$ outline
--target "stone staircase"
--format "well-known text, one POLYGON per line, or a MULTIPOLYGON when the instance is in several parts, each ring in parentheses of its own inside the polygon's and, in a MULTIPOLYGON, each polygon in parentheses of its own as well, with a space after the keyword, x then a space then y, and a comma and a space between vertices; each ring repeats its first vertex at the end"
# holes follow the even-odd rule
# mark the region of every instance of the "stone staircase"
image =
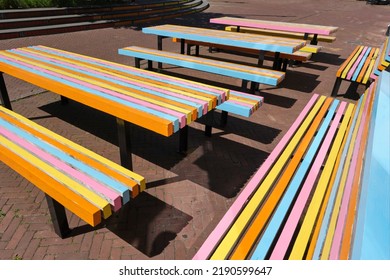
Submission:
POLYGON ((172 18, 193 13, 201 12, 209 7, 209 3, 205 0, 153 0, 143 1, 139 0, 128 4, 105 6, 77 7, 61 8, 26 9, 4 10, 0 10, 0 40, 31 36, 43 35, 78 31, 102 28, 126 26, 133 26, 141 23, 172 18))

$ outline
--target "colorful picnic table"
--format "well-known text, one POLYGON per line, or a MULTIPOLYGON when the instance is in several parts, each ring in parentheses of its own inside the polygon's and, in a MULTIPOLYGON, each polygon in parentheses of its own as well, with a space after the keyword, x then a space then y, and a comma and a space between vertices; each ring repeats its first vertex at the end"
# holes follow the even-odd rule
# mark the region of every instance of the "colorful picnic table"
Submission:
POLYGON ((221 17, 219 18, 214 18, 210 19, 211 23, 227 25, 232 25, 237 27, 237 32, 239 32, 240 27, 244 27, 261 29, 265 29, 277 31, 283 31, 300 33, 304 33, 304 39, 306 40, 310 34, 313 34, 314 36, 310 44, 317 45, 317 35, 326 35, 328 36, 334 33, 338 30, 338 27, 330 26, 318 25, 287 22, 272 21, 252 19, 231 17, 221 17))
POLYGON ((121 164, 131 170, 132 169, 129 122, 167 137, 177 132, 180 134, 180 150, 184 152, 187 147, 187 137, 188 125, 223 103, 229 97, 229 90, 173 77, 82 55, 43 46, 34 46, 23 48, 0 51, 0 94, 5 106, 11 108, 2 73, 5 73, 60 95, 66 99, 70 99, 113 116, 117 119, 121 164))
POLYGON ((259 51, 259 65, 263 64, 260 61, 264 60, 264 52, 267 51, 275 52, 275 60, 277 60, 281 52, 291 54, 297 51, 306 45, 306 42, 302 40, 289 39, 285 38, 279 38, 271 36, 262 36, 250 34, 239 34, 232 32, 228 32, 219 30, 195 27, 183 26, 166 24, 157 26, 144 28, 142 29, 143 33, 157 35, 158 45, 158 49, 162 51, 162 38, 177 38, 181 39, 182 49, 182 53, 184 53, 185 40, 197 41, 219 45, 224 45, 257 50, 259 51))

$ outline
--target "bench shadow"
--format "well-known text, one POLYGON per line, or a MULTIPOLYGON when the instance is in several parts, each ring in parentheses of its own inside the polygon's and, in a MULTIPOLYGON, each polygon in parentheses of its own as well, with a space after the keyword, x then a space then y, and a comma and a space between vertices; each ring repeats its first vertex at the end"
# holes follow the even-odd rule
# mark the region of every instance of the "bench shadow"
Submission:
POLYGON ((89 225, 82 225, 73 228, 69 237, 73 237, 78 235, 96 231, 98 229, 106 228, 121 239, 149 257, 153 257, 162 253, 172 240, 174 240, 180 231, 189 224, 192 219, 191 216, 147 193, 143 192, 129 203, 125 205, 117 212, 97 227, 93 227, 89 225))
MULTIPOLYGON (((268 155, 268 153, 245 144, 227 139, 230 133, 248 140, 254 140, 266 144, 270 143, 279 135, 280 130, 229 116, 228 123, 222 132, 214 132, 211 138, 204 136, 204 126, 198 124, 194 127, 189 127, 188 137, 188 151, 186 155, 177 152, 179 145, 179 137, 178 132, 168 138, 134 125, 131 126, 131 137, 132 153, 158 166, 176 174, 175 178, 169 180, 189 180, 204 187, 213 186, 213 191, 225 197, 233 197, 268 155), (200 167, 195 162, 200 162, 200 167), (216 168, 216 162, 220 168, 216 168), (199 173, 193 171, 199 169, 199 173)), ((65 106, 58 101, 39 107, 45 112, 118 147, 116 124, 114 117, 98 111, 76 102, 71 101, 65 106)), ((217 119, 220 114, 216 113, 217 119)))

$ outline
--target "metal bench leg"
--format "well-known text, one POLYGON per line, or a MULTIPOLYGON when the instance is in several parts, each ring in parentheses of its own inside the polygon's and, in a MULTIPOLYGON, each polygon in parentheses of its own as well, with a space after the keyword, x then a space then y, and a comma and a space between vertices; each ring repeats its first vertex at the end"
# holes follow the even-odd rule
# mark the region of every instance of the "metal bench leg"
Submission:
POLYGON ((332 97, 338 96, 337 95, 337 94, 339 90, 342 80, 341 78, 337 77, 332 91, 332 95, 331 93, 332 97))
POLYGON ((195 55, 198 56, 199 56, 199 49, 200 49, 199 45, 195 45, 195 55))
POLYGON ((253 95, 259 87, 259 83, 255 82, 251 82, 251 86, 250 91, 253 95))
POLYGON ((205 117, 205 123, 206 121, 205 128, 205 135, 209 137, 211 137, 212 133, 212 128, 214 121, 214 110, 213 110, 209 112, 208 112, 205 117))
POLYGON ((0 72, 0 94, 1 104, 6 108, 12 110, 12 108, 8 93, 5 83, 4 79, 3 74, 4 73, 0 72))
POLYGON ((187 125, 180 129, 179 132, 179 153, 185 154, 187 152, 188 146, 188 127, 187 125))
POLYGON ((228 113, 227 111, 222 111, 221 114, 221 119, 220 124, 222 127, 226 126, 227 123, 228 113))
POLYGON ((61 237, 62 238, 64 238, 70 234, 71 230, 70 230, 64 206, 59 203, 48 195, 46 193, 46 198, 54 229, 55 233, 61 237))
POLYGON ((133 168, 132 164, 131 151, 131 137, 130 128, 131 130, 129 123, 122 119, 118 118, 117 118, 118 140, 120 152, 120 155, 121 165, 126 168, 130 170, 134 169, 133 168))
POLYGON ((318 43, 318 38, 317 40, 318 36, 317 34, 314 34, 313 38, 310 43, 312 45, 317 45, 318 43))
POLYGON ((180 40, 181 44, 180 53, 183 54, 185 54, 185 39, 182 39, 180 40))

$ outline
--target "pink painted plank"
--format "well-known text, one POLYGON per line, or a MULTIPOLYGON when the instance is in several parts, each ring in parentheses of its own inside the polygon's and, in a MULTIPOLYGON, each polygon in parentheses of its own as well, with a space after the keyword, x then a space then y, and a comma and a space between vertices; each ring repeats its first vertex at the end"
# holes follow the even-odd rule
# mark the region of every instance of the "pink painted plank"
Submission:
POLYGON ((216 227, 211 233, 197 252, 193 258, 195 260, 204 260, 208 258, 215 246, 224 235, 227 230, 235 219, 248 199, 257 188, 260 181, 262 181, 265 176, 279 156, 283 151, 285 147, 293 136, 318 98, 319 94, 314 94, 300 114, 290 128, 255 174, 247 184, 223 217, 216 227))
POLYGON ((357 60, 356 60, 351 68, 348 73, 347 78, 349 80, 351 80, 352 77, 361 60, 362 60, 366 53, 368 48, 369 47, 365 46, 359 56, 357 60))
POLYGON ((311 169, 303 186, 296 201, 280 236, 271 255, 270 259, 278 260, 283 259, 285 255, 302 214, 313 187, 316 181, 324 160, 332 143, 335 134, 346 107, 347 103, 346 102, 342 102, 338 110, 329 130, 325 139, 320 149, 311 169))
POLYGON ((366 122, 368 121, 369 116, 367 116, 367 112, 369 108, 369 101, 373 92, 374 87, 370 87, 364 109, 361 121, 356 139, 351 162, 345 187, 339 214, 334 235, 332 242, 329 259, 334 260, 338 259, 341 245, 341 241, 342 237, 347 214, 350 197, 352 189, 352 186, 355 174, 355 171, 358 159, 358 155, 361 143, 363 130, 366 122))

